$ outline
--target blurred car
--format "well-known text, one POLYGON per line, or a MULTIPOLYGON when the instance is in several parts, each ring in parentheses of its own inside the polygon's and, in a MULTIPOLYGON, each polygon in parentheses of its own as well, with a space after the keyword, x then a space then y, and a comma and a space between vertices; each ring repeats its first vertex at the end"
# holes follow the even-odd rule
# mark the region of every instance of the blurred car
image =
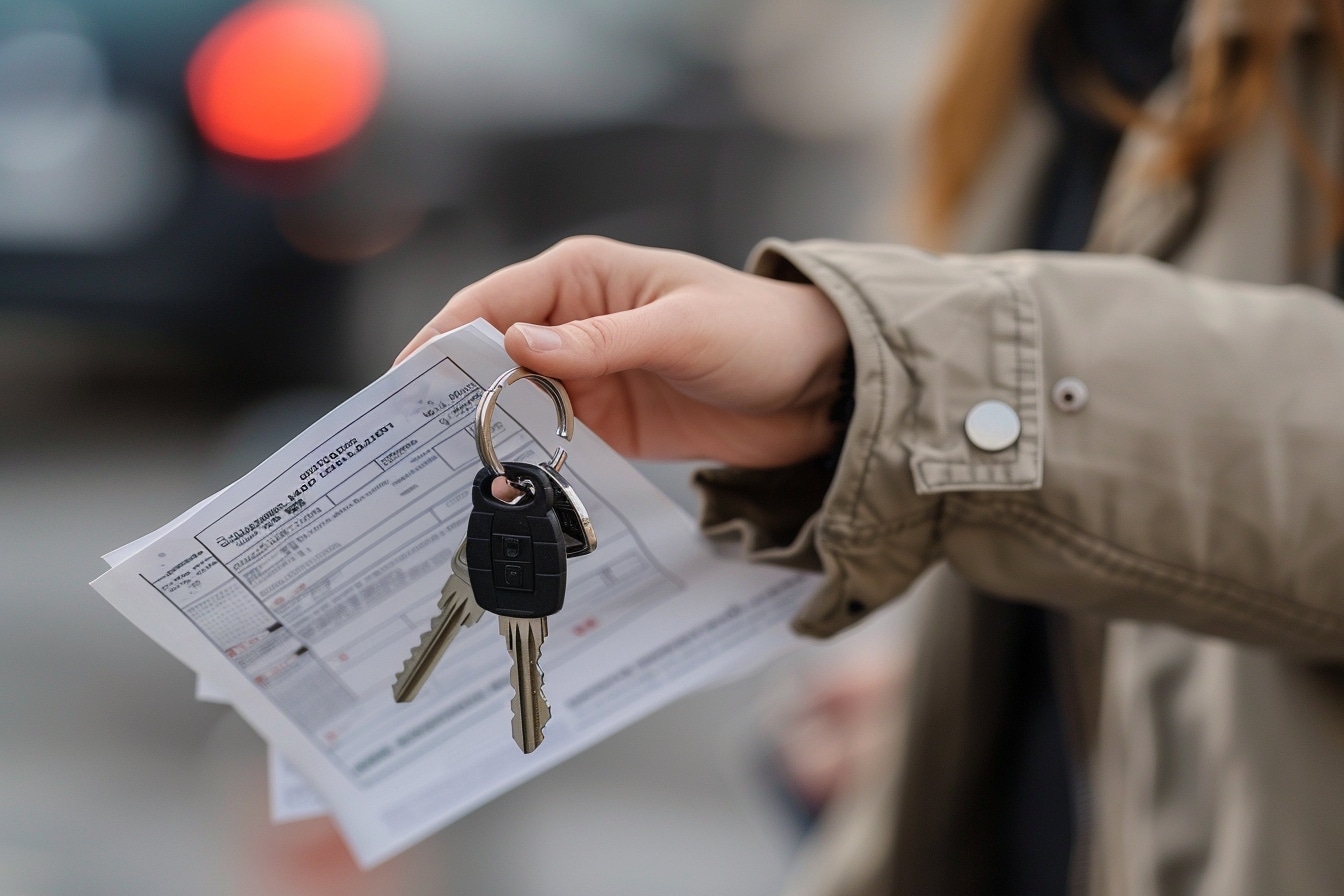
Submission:
POLYGON ((519 258, 576 229, 598 232, 739 260, 751 237, 730 238, 720 219, 726 167, 746 177, 732 188, 734 204, 781 152, 782 142, 743 113, 725 65, 687 42, 687 15, 725 14, 739 4, 479 2, 422 3, 373 0, 361 7, 310 0, 269 0, 243 5, 222 0, 68 0, 7 5, 0 17, 0 311, 56 317, 106 334, 149 333, 181 345, 212 375, 234 387, 268 389, 331 378, 336 368, 322 357, 338 342, 351 268, 414 237, 469 230, 489 243, 491 261, 519 258), (274 131, 289 126, 260 108, 300 77, 316 51, 343 76, 360 63, 331 31, 284 21, 283 13, 367 20, 382 69, 321 82, 316 98, 331 106, 361 88, 374 94, 365 122, 335 140, 280 157, 228 139, 251 116, 274 131), (218 76, 210 103, 188 93, 188 70, 233 48, 234 67, 218 76))

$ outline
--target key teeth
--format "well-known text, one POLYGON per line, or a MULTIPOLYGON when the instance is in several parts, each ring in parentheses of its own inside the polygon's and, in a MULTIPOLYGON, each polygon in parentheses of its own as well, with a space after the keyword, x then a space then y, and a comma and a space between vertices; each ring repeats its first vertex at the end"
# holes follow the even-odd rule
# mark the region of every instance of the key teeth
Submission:
POLYGON ((524 754, 534 752, 544 740, 544 728, 551 718, 551 710, 543 692, 544 674, 539 665, 546 631, 546 620, 541 619, 537 628, 517 624, 516 620, 500 619, 513 661, 510 676, 514 694, 511 704, 514 739, 524 754), (531 696, 525 701, 531 705, 531 713, 525 710, 522 682, 522 669, 525 664, 530 666, 535 680, 535 688, 526 689, 531 696), (532 725, 523 724, 530 714, 532 718, 532 725))
POLYGON ((535 715, 536 721, 536 739, 531 743, 525 735, 522 724, 523 712, 520 699, 516 698, 510 703, 514 716, 514 728, 515 740, 524 754, 529 754, 535 751, 545 739, 544 728, 551 718, 551 713, 548 703, 541 694, 535 715))
POLYGON ((407 680, 417 672, 427 652, 432 649, 437 636, 446 628, 451 627, 459 630, 471 626, 476 620, 472 616, 469 596, 464 598, 461 587, 454 587, 451 579, 442 590, 438 605, 438 612, 416 646, 411 651, 394 681, 392 690, 395 702, 406 703, 413 700, 428 677, 412 685, 407 680))
POLYGON ((432 620, 429 628, 422 636, 419 642, 411 651, 401 670, 394 679, 393 694, 397 702, 410 702, 418 692, 419 686, 407 691, 406 680, 416 672, 425 654, 429 650, 443 626, 453 623, 441 613, 432 620))

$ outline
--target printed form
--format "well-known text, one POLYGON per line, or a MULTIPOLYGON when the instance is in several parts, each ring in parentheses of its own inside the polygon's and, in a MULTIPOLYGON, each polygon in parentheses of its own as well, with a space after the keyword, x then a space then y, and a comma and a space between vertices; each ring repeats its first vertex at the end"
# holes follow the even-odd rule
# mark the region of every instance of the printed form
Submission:
MULTIPOLYGON (((364 867, 385 860, 467 812, 691 691, 758 666, 797 642, 787 623, 816 585, 812 575, 723 559, 712 550, 688 516, 580 423, 564 470, 590 511, 600 542, 594 554, 570 560, 565 610, 553 618, 541 659, 553 714, 538 752, 523 756, 511 738, 509 658, 493 616, 461 633, 415 701, 397 705, 390 684, 432 616, 471 508, 470 486, 480 467, 473 436, 474 410, 484 387, 512 365, 497 332, 480 320, 438 338, 316 423, 245 477, 156 532, 107 556, 113 568, 92 584, 117 609, 195 672, 216 698, 229 701, 267 741, 273 752, 273 787, 292 787, 306 814, 330 810, 364 867)), ((542 462, 556 445, 555 410, 540 389, 522 383, 504 391, 493 422, 493 441, 504 460, 542 462)))

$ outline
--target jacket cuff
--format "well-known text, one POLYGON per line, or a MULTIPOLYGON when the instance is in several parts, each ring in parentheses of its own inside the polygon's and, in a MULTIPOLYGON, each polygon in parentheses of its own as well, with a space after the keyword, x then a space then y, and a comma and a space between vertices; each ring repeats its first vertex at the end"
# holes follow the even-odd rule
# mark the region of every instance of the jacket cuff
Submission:
POLYGON ((758 246, 747 267, 756 275, 815 284, 835 303, 849 331, 855 358, 855 409, 833 477, 827 484, 818 463, 768 471, 731 469, 702 470, 695 479, 703 498, 702 524, 709 534, 740 533, 752 559, 821 569, 825 574, 821 588, 793 623, 801 633, 825 637, 850 625, 899 594, 939 556, 937 524, 943 493, 972 490, 1027 490, 1041 487, 1043 393, 1039 314, 1030 291, 992 263, 977 259, 933 256, 909 248, 820 241, 793 244, 771 239, 758 246), (972 406, 989 398, 1003 401, 1015 410, 1022 429, 1015 443, 1000 452, 981 451, 968 440, 963 423, 972 406))

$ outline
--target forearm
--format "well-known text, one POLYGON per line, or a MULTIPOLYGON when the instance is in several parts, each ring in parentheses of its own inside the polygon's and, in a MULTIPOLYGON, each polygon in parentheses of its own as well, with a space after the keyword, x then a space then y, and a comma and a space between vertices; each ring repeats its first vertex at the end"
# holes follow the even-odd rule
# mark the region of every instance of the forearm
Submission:
POLYGON ((773 243, 756 262, 762 272, 792 277, 792 267, 826 291, 845 317, 857 357, 856 406, 840 467, 818 512, 776 556, 814 559, 829 572, 826 585, 799 625, 818 634, 837 630, 903 590, 933 559, 944 556, 978 586, 1009 596, 1108 615, 1153 619, 1315 655, 1344 654, 1344 308, 1308 289, 1247 286, 1200 279, 1143 259, 1033 254, 939 258, 903 249, 819 243, 794 246, 773 243), (970 407, 989 398, 1009 404, 1021 422, 1021 434, 1009 448, 993 453, 976 448, 963 428, 970 407), (1050 401, 1050 387, 1066 375, 1080 378, 1090 389, 1086 406, 1062 408, 1050 401))

